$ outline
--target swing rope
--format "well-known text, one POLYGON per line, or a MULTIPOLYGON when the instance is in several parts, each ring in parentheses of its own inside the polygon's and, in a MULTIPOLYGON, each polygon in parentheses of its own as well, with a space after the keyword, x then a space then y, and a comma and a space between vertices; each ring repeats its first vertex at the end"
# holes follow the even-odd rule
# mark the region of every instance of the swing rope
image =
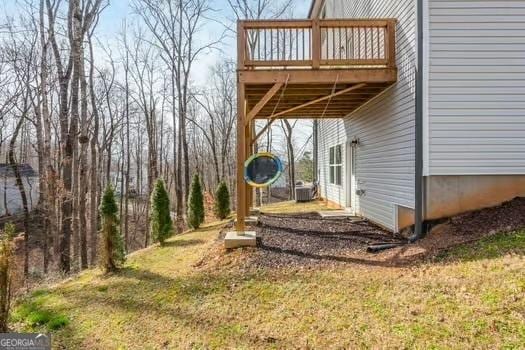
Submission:
POLYGON ((322 114, 320 118, 320 119, 324 118, 324 116, 331 101, 333 95, 334 95, 338 81, 339 77, 339 72, 336 77, 336 79, 332 88, 331 94, 326 104, 322 114))
MULTIPOLYGON (((326 113, 328 107, 331 101, 332 97, 335 92, 339 77, 339 74, 337 74, 336 79, 332 88, 331 94, 326 104, 320 119, 323 119, 326 113)), ((314 198, 318 198, 320 194, 318 182, 320 181, 318 180, 314 182, 313 196, 314 198)), ((340 125, 338 122, 337 126, 337 130, 338 136, 339 138, 339 133, 340 125)))
MULTIPOLYGON (((255 138, 252 142, 252 144, 254 144, 264 132, 270 133, 270 127, 273 122, 274 119, 268 119, 266 124, 260 132, 256 134, 255 138)), ((274 107, 271 115, 274 115, 276 110, 279 105, 281 100, 285 93, 290 76, 290 74, 288 74, 284 85, 278 99, 276 104, 274 107)))
MULTIPOLYGON (((282 98, 283 97, 286 90, 287 86, 290 76, 290 74, 288 74, 284 85, 280 95, 276 104, 273 109, 272 113, 269 115, 274 115, 276 110, 279 105, 282 98)), ((272 120, 268 120, 267 123, 270 123, 271 121, 272 120)), ((267 127, 268 128, 269 124, 267 127)))

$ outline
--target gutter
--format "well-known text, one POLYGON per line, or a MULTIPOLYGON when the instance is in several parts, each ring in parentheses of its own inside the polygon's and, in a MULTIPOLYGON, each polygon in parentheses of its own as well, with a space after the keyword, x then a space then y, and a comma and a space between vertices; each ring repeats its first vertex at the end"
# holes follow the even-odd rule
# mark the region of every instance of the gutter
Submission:
POLYGON ((423 67, 424 63, 423 48, 424 12, 423 10, 424 0, 416 0, 417 11, 416 15, 417 47, 416 83, 415 100, 416 98, 415 110, 415 199, 415 212, 414 233, 409 237, 409 241, 412 243, 424 237, 425 233, 423 229, 424 182, 423 173, 423 91, 423 67))
POLYGON ((314 118, 313 123, 313 178, 314 182, 320 181, 319 180, 319 171, 318 158, 319 160, 318 153, 318 120, 314 118))

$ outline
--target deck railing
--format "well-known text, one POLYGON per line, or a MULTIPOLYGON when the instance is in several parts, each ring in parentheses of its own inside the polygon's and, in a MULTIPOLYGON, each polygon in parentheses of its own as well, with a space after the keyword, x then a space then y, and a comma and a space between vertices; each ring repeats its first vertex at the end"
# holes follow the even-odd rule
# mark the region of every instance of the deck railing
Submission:
POLYGON ((240 69, 289 68, 293 67, 309 69, 340 67, 355 67, 362 66, 395 67, 395 19, 365 20, 330 19, 326 20, 247 20, 238 22, 238 64, 240 69))

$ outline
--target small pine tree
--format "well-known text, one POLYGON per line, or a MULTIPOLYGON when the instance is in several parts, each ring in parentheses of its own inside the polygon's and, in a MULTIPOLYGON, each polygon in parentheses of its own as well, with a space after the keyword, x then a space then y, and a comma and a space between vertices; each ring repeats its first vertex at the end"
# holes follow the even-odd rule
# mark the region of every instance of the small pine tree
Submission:
POLYGON ((122 236, 119 230, 118 207, 115 198, 114 192, 111 186, 108 186, 105 190, 100 207, 100 213, 102 218, 102 222, 100 264, 106 273, 114 271, 125 261, 125 254, 123 240, 122 236))
POLYGON ((231 209, 230 208, 230 196, 228 188, 225 182, 221 181, 216 190, 215 195, 215 202, 214 206, 215 212, 216 217, 222 220, 226 218, 230 213, 231 209))
POLYGON ((165 188, 163 179, 158 179, 155 184, 150 200, 151 207, 150 220, 150 230, 153 238, 162 245, 167 238, 172 234, 173 229, 173 225, 170 213, 170 203, 169 196, 165 188))
POLYGON ((188 201, 188 211, 187 215, 188 223, 190 227, 195 229, 199 227, 204 221, 204 217, 205 215, 204 210, 203 195, 200 180, 198 174, 195 174, 193 177, 190 189, 190 193, 188 201))
POLYGON ((14 248, 13 239, 15 232, 15 228, 13 224, 9 223, 5 225, 3 234, 0 234, 0 332, 4 333, 8 332, 8 324, 11 302, 11 284, 13 271, 14 257, 14 248))

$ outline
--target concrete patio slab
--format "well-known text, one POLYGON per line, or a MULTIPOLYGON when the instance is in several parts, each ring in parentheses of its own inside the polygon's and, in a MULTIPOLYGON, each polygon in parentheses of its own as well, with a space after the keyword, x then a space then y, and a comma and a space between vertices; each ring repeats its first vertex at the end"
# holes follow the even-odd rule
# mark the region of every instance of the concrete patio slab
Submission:
POLYGON ((256 246, 256 235, 255 231, 245 231, 243 232, 231 231, 227 232, 224 240, 226 249, 232 249, 242 247, 256 246))
POLYGON ((360 221, 363 219, 354 215, 352 212, 344 210, 332 210, 330 211, 320 211, 316 212, 322 217, 320 218, 332 218, 330 219, 337 218, 349 218, 356 221, 360 221))

